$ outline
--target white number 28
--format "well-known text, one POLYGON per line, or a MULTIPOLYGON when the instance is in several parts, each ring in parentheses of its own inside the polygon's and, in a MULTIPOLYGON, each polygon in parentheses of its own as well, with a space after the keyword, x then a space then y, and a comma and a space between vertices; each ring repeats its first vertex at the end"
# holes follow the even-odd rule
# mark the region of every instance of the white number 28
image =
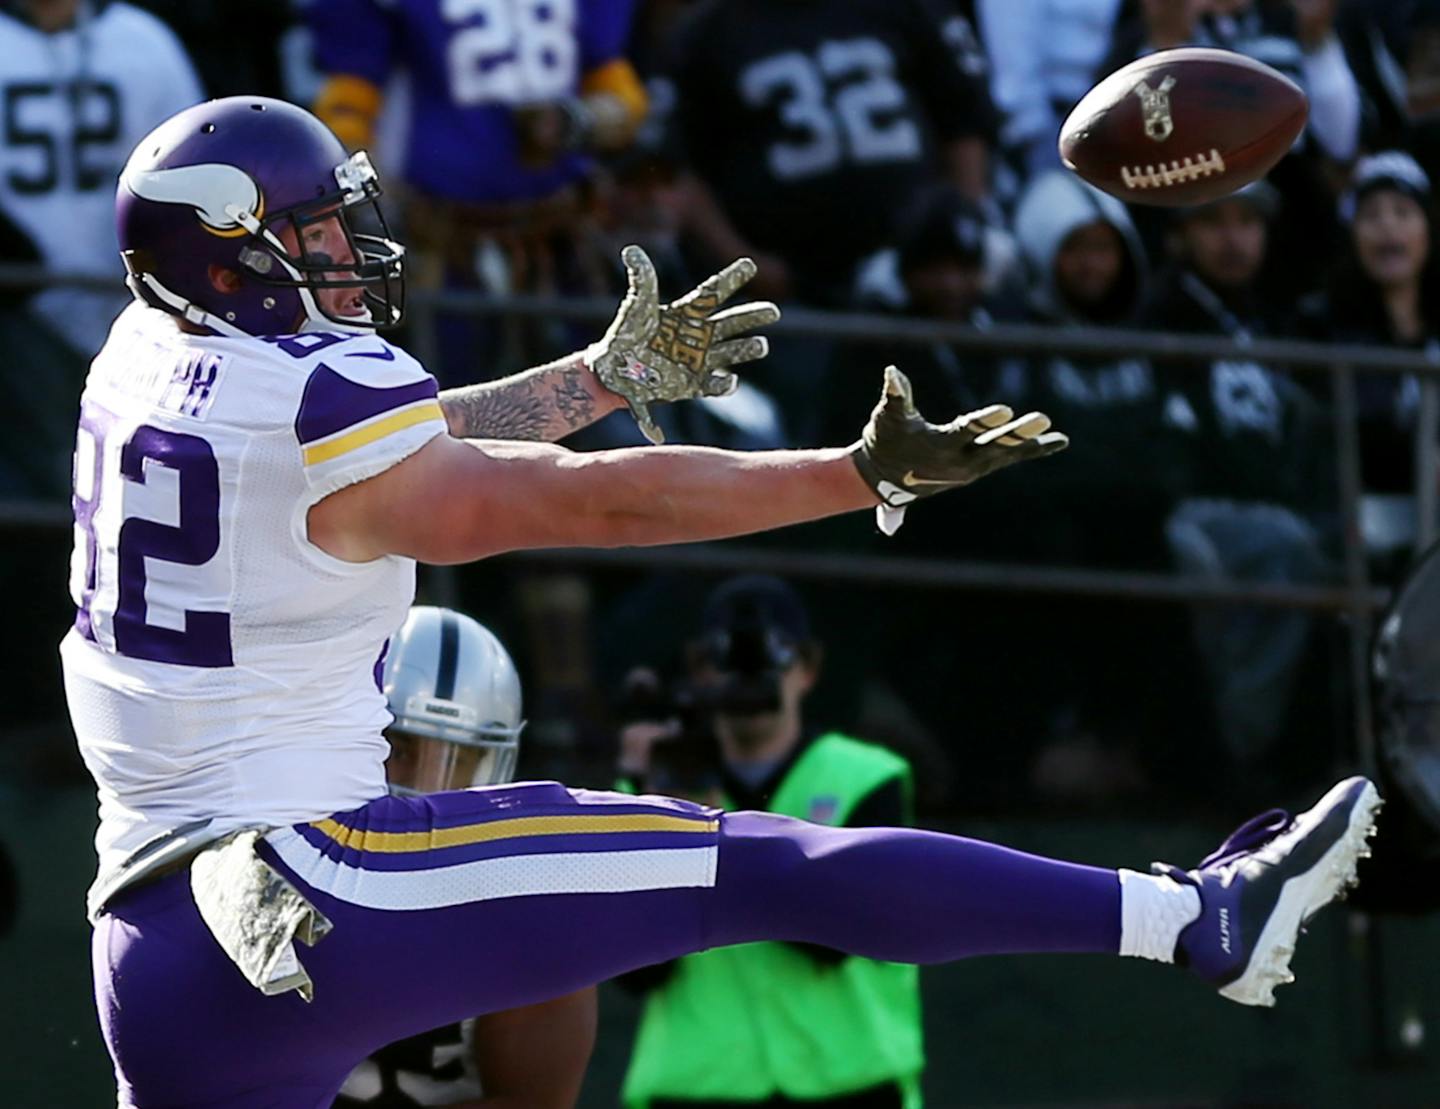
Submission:
POLYGON ((572 92, 577 76, 578 57, 575 0, 443 0, 441 12, 448 23, 465 24, 454 31, 447 46, 447 61, 452 99, 457 105, 518 104, 552 99, 572 92))

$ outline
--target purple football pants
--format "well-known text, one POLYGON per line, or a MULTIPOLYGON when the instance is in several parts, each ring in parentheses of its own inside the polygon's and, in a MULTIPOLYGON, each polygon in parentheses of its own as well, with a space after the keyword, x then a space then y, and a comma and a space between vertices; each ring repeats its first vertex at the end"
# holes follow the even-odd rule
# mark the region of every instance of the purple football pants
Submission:
POLYGON ((835 829, 759 812, 729 814, 669 799, 580 791, 540 782, 411 798, 381 798, 352 812, 270 834, 261 850, 334 924, 332 933, 298 954, 315 984, 313 1003, 292 993, 266 998, 246 982, 205 928, 182 873, 121 893, 95 928, 91 952, 101 1029, 116 1066, 121 1105, 147 1109, 312 1109, 328 1107, 352 1066, 386 1043, 466 1017, 549 999, 635 968, 717 946, 761 940, 805 941, 879 959, 927 963, 989 953, 1118 951, 1121 894, 1116 872, 1062 863, 959 837, 905 829, 835 829))

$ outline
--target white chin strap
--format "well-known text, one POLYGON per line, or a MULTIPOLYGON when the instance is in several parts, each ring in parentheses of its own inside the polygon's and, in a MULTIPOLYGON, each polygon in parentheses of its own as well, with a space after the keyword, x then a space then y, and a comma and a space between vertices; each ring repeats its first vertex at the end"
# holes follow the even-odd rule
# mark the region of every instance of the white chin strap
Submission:
POLYGON ((157 300, 169 306, 175 314, 193 324, 204 326, 229 337, 249 337, 249 333, 203 309, 191 302, 172 293, 150 273, 127 275, 126 281, 136 299, 150 306, 157 300), (141 292, 142 286, 150 295, 141 292))

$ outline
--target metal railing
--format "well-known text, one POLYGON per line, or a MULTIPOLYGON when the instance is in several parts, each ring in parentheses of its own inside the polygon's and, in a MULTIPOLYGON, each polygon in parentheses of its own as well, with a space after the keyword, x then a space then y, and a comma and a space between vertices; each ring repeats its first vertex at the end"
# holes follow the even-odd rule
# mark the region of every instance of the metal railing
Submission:
MULTIPOLYGON (((948 344, 958 351, 989 354, 1133 355, 1192 364, 1222 358, 1240 358, 1304 373, 1328 373, 1332 378, 1336 478, 1343 539, 1343 581, 1335 586, 1261 584, 1174 575, 1052 567, 1005 566, 982 562, 754 549, 732 544, 608 551, 530 552, 508 556, 540 564, 729 572, 763 569, 799 578, 923 588, 1013 590, 1188 603, 1261 605, 1336 613, 1347 619, 1355 737, 1361 764, 1373 769, 1375 758, 1368 692, 1368 649, 1373 614, 1387 603, 1389 593, 1369 582, 1360 519, 1361 487, 1359 437, 1354 382, 1356 372, 1415 374, 1422 383, 1415 451, 1418 547, 1428 546, 1435 534, 1440 352, 1266 339, 1239 341, 1225 337, 1092 328, 997 324, 982 328, 953 322, 790 308, 768 333, 911 345, 948 344)), ((425 364, 436 365, 438 314, 526 317, 605 324, 614 316, 614 300, 414 289, 408 303, 414 352, 425 364)), ((68 527, 68 508, 58 505, 0 502, 0 524, 13 527, 68 527)), ((111 279, 58 277, 27 267, 0 266, 0 289, 54 283, 113 290, 111 279)))
MULTIPOLYGON (((1122 329, 996 324, 981 328, 962 323, 863 313, 840 313, 790 308, 768 333, 893 343, 906 346, 946 343, 959 352, 990 354, 1132 355, 1191 364, 1226 358, 1240 358, 1301 373, 1329 373, 1335 398, 1331 408, 1343 550, 1343 582, 1337 588, 1216 581, 1188 576, 1060 568, 1011 567, 967 561, 750 550, 732 547, 526 554, 530 560, 585 565, 740 572, 763 568, 795 577, 920 587, 1002 589, 1194 603, 1242 603, 1333 612, 1346 618, 1356 754, 1366 770, 1374 770, 1375 754, 1369 694, 1368 655, 1373 615, 1388 602, 1388 592, 1369 582, 1360 511, 1362 493, 1355 374, 1359 372, 1414 374, 1422 381, 1421 400, 1415 444, 1417 549, 1430 545, 1435 537, 1437 452, 1439 350, 1413 351, 1358 345, 1136 331, 1122 329)), ((537 316, 605 325, 614 314, 614 302, 603 298, 560 300, 541 296, 419 291, 413 300, 417 356, 433 365, 436 314, 461 313, 489 316, 537 316)))

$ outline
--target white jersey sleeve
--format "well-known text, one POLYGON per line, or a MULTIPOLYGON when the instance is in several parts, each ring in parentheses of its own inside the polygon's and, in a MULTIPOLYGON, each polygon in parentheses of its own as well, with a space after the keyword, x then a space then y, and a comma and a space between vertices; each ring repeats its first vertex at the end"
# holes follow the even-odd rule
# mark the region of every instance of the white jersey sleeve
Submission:
MULTIPOLYGON (((339 489, 378 474, 411 455, 447 428, 438 400, 436 381, 409 355, 381 339, 368 337, 345 340, 326 352, 306 381, 295 424, 307 484, 315 501, 339 489)), ((286 342, 304 341, 313 337, 303 335, 290 338, 286 342)))

